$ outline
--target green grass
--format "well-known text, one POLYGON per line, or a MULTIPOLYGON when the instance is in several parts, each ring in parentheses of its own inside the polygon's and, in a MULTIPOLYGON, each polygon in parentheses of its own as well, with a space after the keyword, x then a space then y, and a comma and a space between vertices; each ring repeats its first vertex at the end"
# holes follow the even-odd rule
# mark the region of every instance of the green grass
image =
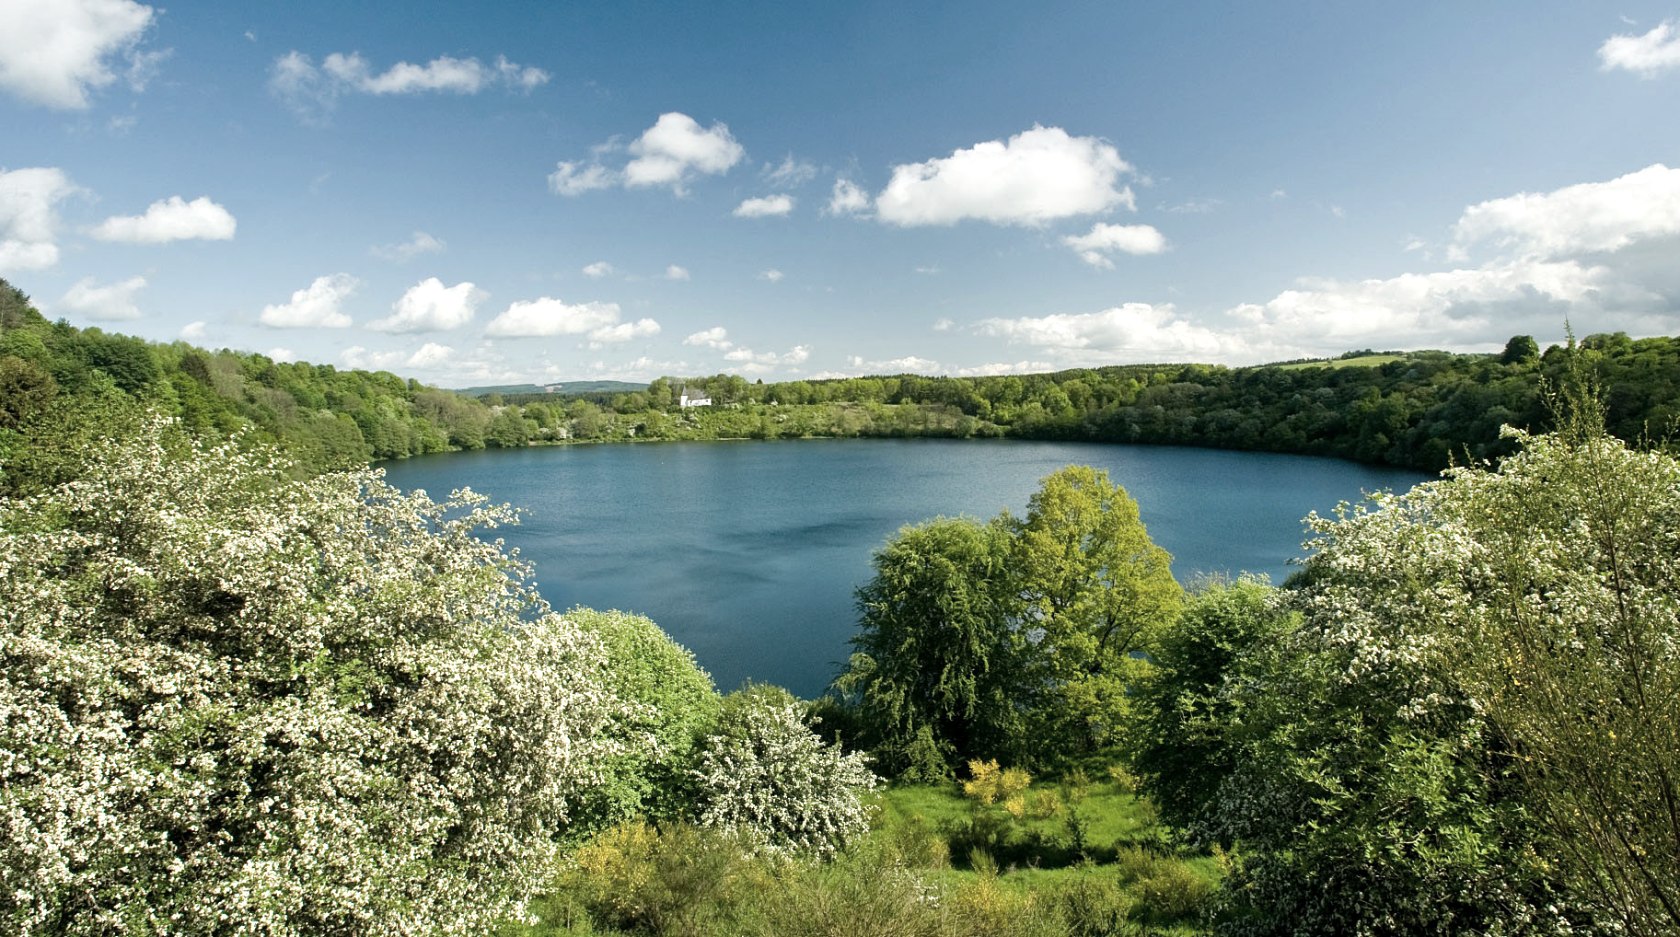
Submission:
POLYGON ((1198 936, 1221 875, 1221 863, 1214 856, 1185 854, 1171 845, 1151 803, 1108 781, 1089 784, 1075 808, 1081 820, 1078 838, 1069 822, 1068 788, 1054 783, 1033 784, 1024 794, 1029 805, 1044 791, 1064 799, 1060 814, 1014 817, 998 805, 976 805, 956 784, 889 787, 875 795, 875 823, 868 839, 831 864, 773 860, 743 855, 728 840, 688 828, 645 832, 584 860, 574 871, 557 874, 554 891, 531 908, 541 924, 507 926, 499 937, 577 937, 639 933, 694 937, 733 935, 791 937, 859 937, 888 933, 919 937, 1066 937, 1087 934, 1198 936), (624 908, 640 908, 634 924, 622 918, 624 908))
POLYGON ((1332 359, 1320 361, 1299 362, 1274 366, 1281 370, 1302 370, 1310 368, 1325 368, 1336 369, 1352 367, 1374 367, 1405 359, 1403 355, 1385 354, 1346 358, 1332 359))

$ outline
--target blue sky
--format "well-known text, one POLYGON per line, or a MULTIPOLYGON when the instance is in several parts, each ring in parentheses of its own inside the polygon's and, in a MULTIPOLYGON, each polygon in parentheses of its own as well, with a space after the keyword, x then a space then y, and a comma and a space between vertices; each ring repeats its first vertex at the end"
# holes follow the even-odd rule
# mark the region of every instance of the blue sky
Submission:
POLYGON ((1513 333, 1556 341, 1565 329, 1680 335, 1680 4, 1491 3, 1051 4, 227 3, 153 7, 130 0, 0 0, 0 269, 51 317, 148 337, 398 373, 445 386, 735 372, 769 380, 870 373, 991 374, 1146 361, 1262 362, 1369 347, 1495 350, 1513 333))

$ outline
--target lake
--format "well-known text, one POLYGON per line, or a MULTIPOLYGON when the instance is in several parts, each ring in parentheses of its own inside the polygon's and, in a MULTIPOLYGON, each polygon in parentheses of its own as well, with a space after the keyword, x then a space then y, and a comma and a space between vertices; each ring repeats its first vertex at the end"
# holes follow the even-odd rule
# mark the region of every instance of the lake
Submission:
POLYGON ((724 691, 748 679, 778 683, 807 698, 821 692, 846 658, 857 620, 852 591, 871 577, 871 554, 902 526, 939 515, 990 518, 1006 508, 1020 516, 1042 477, 1069 463, 1102 468, 1136 500, 1152 539, 1174 555, 1173 571, 1182 583, 1206 573, 1262 572, 1280 583, 1301 551, 1303 517, 1376 489, 1404 490, 1427 477, 1418 473, 1319 458, 1184 448, 1002 440, 850 439, 584 445, 444 454, 382 464, 393 486, 425 489, 437 498, 464 486, 525 510, 521 526, 497 531, 533 565, 541 593, 557 610, 579 605, 644 613, 694 653, 724 691))

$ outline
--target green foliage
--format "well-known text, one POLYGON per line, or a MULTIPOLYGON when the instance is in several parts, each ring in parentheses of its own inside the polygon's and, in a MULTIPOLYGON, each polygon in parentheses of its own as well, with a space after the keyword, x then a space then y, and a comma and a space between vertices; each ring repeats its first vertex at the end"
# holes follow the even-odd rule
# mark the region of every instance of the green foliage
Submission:
POLYGON ((1137 504, 1103 472, 1087 466, 1069 466, 1046 477, 1030 500, 1025 520, 1016 524, 1012 562, 1018 594, 1027 602, 1022 624, 1039 637, 1028 644, 1025 684, 1043 689, 1042 699, 1028 699, 1030 748, 1037 763, 1056 764, 1114 749, 1128 717, 1128 692, 1149 667, 1143 655, 1152 651, 1160 634, 1178 615, 1183 593, 1170 572, 1170 555, 1151 541, 1139 517, 1137 504))
POLYGON ((1138 690, 1129 756, 1142 787, 1160 807, 1163 818, 1176 827, 1188 827, 1207 810, 1223 781, 1233 771, 1239 742, 1235 736, 1247 718, 1230 688, 1252 676, 1244 671, 1294 627, 1296 617, 1280 607, 1273 589, 1263 579, 1241 578, 1234 582, 1211 582, 1194 592, 1178 621, 1162 636, 1151 656, 1156 668, 1138 690))
POLYGON ((1101 471, 1072 465, 1045 477, 1023 520, 1005 514, 991 522, 942 518, 904 529, 874 556, 875 577, 859 590, 860 632, 853 642, 858 649, 835 688, 865 728, 863 742, 879 750, 886 770, 927 780, 950 776, 954 761, 997 759, 1030 766, 1059 766, 1115 749, 1126 721, 1130 686, 1149 668, 1144 655, 1178 612, 1181 591, 1169 572, 1170 556, 1150 541, 1134 502, 1101 471))
POLYGON ((674 642, 648 618, 617 611, 600 612, 576 607, 565 614, 566 619, 599 639, 607 653, 603 679, 615 696, 633 705, 616 719, 608 734, 622 742, 624 750, 607 762, 604 783, 583 808, 593 829, 625 821, 639 815, 660 821, 678 817, 693 794, 688 773, 699 739, 716 725, 721 703, 709 676, 697 666, 691 653, 674 642))
POLYGON ((0 502, 0 800, 0 926, 7 934, 228 933, 232 925, 254 933, 476 933, 519 908, 541 882, 553 841, 614 748, 603 732, 621 707, 601 682, 601 644, 552 613, 521 583, 525 571, 477 533, 512 518, 468 493, 442 505, 386 487, 368 470, 295 481, 273 453, 197 443, 166 420, 153 418, 84 435, 36 495, 0 502))
POLYGON ((860 633, 853 641, 857 653, 836 687, 859 706, 859 719, 886 772, 913 780, 934 781, 951 777, 952 765, 971 756, 1012 752, 1024 731, 1013 699, 1019 690, 1018 672, 1021 638, 1009 625, 1020 618, 1020 602, 1011 585, 1009 529, 1005 523, 941 518, 903 529, 873 558, 875 577, 858 591, 860 633))

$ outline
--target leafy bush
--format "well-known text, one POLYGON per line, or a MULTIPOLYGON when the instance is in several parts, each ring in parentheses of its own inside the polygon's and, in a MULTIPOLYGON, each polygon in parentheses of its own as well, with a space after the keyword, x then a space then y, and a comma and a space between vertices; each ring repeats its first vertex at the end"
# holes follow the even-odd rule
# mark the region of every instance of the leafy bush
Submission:
POLYGON ((160 418, 139 435, 99 440, 85 454, 76 479, 0 506, 0 765, 0 929, 12 934, 227 933, 230 920, 249 933, 476 933, 521 908, 548 868, 552 842, 613 750, 602 731, 623 709, 600 680, 605 659, 599 642, 553 614, 522 583, 525 570, 476 533, 512 519, 467 491, 442 504, 391 489, 369 470, 294 482, 272 456, 198 445, 160 418))
POLYGON ((725 697, 716 734, 708 736, 700 748, 693 776, 698 783, 696 810, 700 824, 740 832, 770 851, 828 856, 868 832, 868 822, 861 796, 877 784, 861 753, 843 754, 837 745, 826 744, 804 723, 801 704, 783 689, 755 685, 725 697))
POLYGON ((660 821, 679 816, 692 796, 689 773, 698 739, 715 725, 721 703, 709 676, 697 666, 692 656, 646 617, 615 611, 602 612, 577 607, 565 613, 565 619, 600 639, 608 656, 603 676, 609 689, 634 706, 623 711, 606 733, 622 743, 622 751, 606 763, 606 782, 593 793, 584 807, 592 828, 600 828, 641 815, 660 821))

